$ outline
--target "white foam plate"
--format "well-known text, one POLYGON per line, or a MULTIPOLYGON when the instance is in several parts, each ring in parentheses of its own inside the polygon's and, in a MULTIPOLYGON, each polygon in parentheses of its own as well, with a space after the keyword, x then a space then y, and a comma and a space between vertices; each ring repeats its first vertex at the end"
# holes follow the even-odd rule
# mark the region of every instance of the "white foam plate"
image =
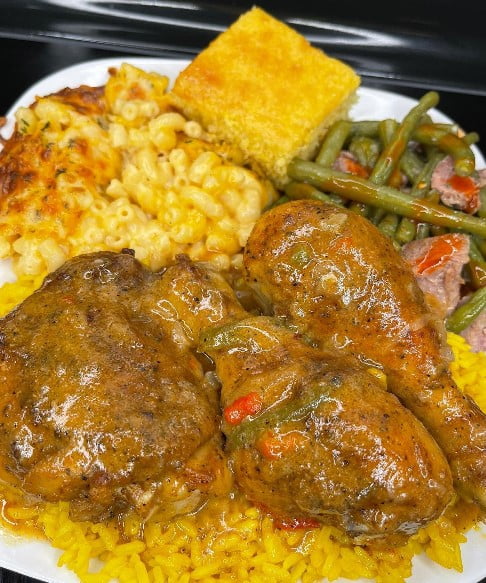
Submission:
MULTIPOLYGON (((95 86, 104 84, 108 77, 108 68, 118 66, 124 61, 144 69, 163 74, 173 80, 181 69, 189 62, 185 60, 177 60, 137 57, 119 57, 86 62, 63 69, 42 79, 22 94, 7 113, 7 122, 1 133, 6 138, 12 133, 14 122, 13 114, 19 106, 29 106, 37 96, 46 95, 66 87, 76 87, 82 84, 95 86)), ((53 548, 49 544, 39 541, 27 540, 0 529, 0 566, 51 583, 74 583, 79 580, 74 574, 65 568, 56 567, 60 552, 53 548)), ((486 575, 486 525, 479 530, 470 532, 467 541, 462 547, 464 569, 463 574, 444 569, 424 556, 415 557, 413 573, 409 583, 476 583, 486 575)), ((356 120, 395 118, 399 120, 416 104, 415 100, 399 94, 365 87, 358 89, 359 99, 351 111, 351 117, 356 120)), ((0 263, 0 285, 7 281, 14 279, 8 260, 0 263)), ((434 121, 448 123, 452 121, 448 116, 437 110, 430 111, 434 121)), ((478 168, 486 166, 486 162, 478 149, 474 147, 478 168)))

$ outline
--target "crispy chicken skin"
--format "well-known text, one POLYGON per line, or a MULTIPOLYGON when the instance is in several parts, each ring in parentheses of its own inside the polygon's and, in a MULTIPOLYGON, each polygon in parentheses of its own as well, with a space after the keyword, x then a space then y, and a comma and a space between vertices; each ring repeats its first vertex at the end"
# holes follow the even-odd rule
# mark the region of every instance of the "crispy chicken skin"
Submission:
POLYGON ((238 484, 246 496, 282 521, 291 524, 325 523, 339 526, 359 541, 379 537, 397 538, 416 531, 421 525, 440 515, 452 496, 452 480, 449 467, 441 450, 419 421, 357 360, 339 355, 335 350, 324 352, 306 344, 300 336, 271 318, 250 315, 242 309, 229 286, 220 275, 184 260, 165 271, 164 307, 181 326, 189 343, 200 339, 199 349, 214 360, 217 374, 222 384, 221 399, 224 415, 223 429, 227 437, 226 452, 238 484))
POLYGON ((468 498, 472 498, 486 507, 486 417, 472 400, 458 390, 451 378, 448 365, 450 358, 445 341, 444 324, 433 317, 410 269, 391 244, 370 222, 346 210, 314 201, 301 200, 281 205, 263 215, 254 228, 245 250, 244 262, 248 280, 265 300, 273 304, 275 315, 291 321, 300 331, 323 347, 336 348, 363 361, 382 367, 388 378, 389 387, 398 397, 425 425, 442 448, 450 464, 457 488, 468 498))
POLYGON ((0 478, 19 485, 28 493, 49 501, 70 500, 73 514, 80 519, 101 520, 135 506, 142 514, 156 511, 155 500, 168 514, 184 509, 193 510, 219 471, 219 408, 217 388, 207 383, 201 364, 189 351, 172 341, 172 327, 158 309, 161 276, 144 268, 132 255, 101 252, 74 258, 48 277, 41 288, 0 322, 0 478))

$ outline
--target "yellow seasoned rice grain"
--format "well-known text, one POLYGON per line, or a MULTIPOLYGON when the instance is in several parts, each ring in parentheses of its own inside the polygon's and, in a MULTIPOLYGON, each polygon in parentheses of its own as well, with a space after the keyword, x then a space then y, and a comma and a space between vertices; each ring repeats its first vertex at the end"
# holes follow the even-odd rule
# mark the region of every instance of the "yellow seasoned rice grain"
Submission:
POLYGON ((204 564, 195 568, 191 575, 192 579, 196 580, 196 581, 204 579, 213 575, 217 575, 220 570, 220 561, 212 561, 204 564))
POLYGON ((149 575, 147 569, 145 565, 140 558, 139 554, 133 554, 130 558, 130 563, 133 569, 134 574, 136 583, 150 583, 149 575))
POLYGON ((156 566, 151 569, 150 573, 152 582, 155 583, 164 583, 165 578, 160 567, 161 566, 156 566))
POLYGON ((114 555, 118 556, 129 555, 133 553, 140 553, 144 551, 147 546, 141 541, 135 540, 130 542, 121 544, 116 547, 113 551, 114 555))

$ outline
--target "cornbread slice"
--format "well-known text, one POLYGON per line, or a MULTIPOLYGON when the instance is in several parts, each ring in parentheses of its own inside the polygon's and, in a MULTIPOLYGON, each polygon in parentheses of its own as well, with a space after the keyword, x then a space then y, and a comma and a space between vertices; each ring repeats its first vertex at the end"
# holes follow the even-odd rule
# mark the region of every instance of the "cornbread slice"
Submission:
POLYGON ((299 33, 256 6, 244 14, 194 59, 190 65, 181 72, 175 82, 172 92, 173 101, 189 117, 196 120, 220 138, 238 145, 250 161, 256 162, 278 187, 287 182, 286 169, 293 156, 309 158, 315 151, 327 128, 337 119, 345 117, 360 79, 350 67, 315 48, 299 33))

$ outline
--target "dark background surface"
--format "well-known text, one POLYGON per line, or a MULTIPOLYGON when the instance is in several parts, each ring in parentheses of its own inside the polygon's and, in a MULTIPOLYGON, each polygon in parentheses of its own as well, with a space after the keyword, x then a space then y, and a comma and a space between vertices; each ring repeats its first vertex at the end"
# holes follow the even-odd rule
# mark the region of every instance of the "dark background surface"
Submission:
MULTIPOLYGON (((486 2, 470 1, 461 6, 449 0, 408 0, 403 10, 398 2, 384 11, 381 0, 369 0, 365 3, 354 0, 330 0, 317 4, 313 1, 281 2, 262 0, 259 5, 289 23, 330 54, 351 64, 362 77, 365 84, 397 91, 416 97, 432 88, 441 92, 440 108, 468 130, 475 130, 486 136, 486 2)), ((2 76, 0 95, 0 113, 5 111, 20 93, 34 81, 61 67, 90 59, 126 54, 190 58, 235 20, 240 13, 252 6, 253 2, 192 3, 183 1, 139 0, 85 0, 69 1, 75 8, 62 7, 63 0, 0 0, 0 61, 2 76)))
MULTIPOLYGON (((461 4, 447 0, 409 0, 406 4, 388 3, 386 11, 381 0, 369 0, 365 3, 348 0, 317 2, 303 0, 296 2, 261 1, 259 5, 299 30, 315 45, 352 65, 361 76, 365 85, 386 89, 417 97, 430 89, 440 90, 440 109, 469 131, 477 131, 486 138, 486 3, 475 0, 461 4)), ((123 54, 191 58, 254 3, 233 1, 216 3, 164 2, 153 0, 143 2, 90 0, 77 0, 75 9, 63 7, 61 0, 0 0, 1 17, 0 26, 0 115, 4 114, 18 96, 33 83, 56 70, 83 61, 123 54)), ((0 569, 0 583, 25 583, 33 580, 0 569)))

